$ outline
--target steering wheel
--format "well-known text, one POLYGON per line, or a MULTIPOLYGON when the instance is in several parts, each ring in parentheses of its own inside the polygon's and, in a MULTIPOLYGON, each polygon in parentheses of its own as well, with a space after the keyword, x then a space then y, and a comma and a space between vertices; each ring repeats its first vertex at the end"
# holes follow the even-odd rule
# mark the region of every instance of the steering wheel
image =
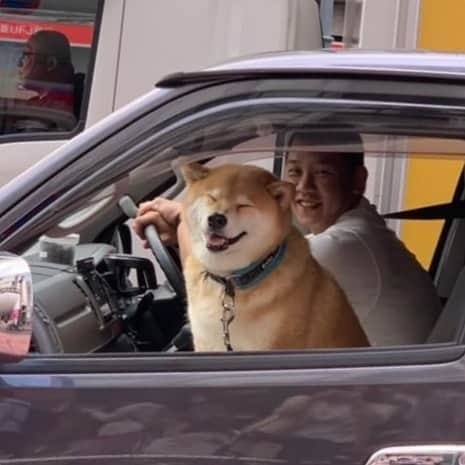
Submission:
MULTIPOLYGON (((154 225, 148 225, 145 229, 144 233, 153 254, 160 266, 171 286, 179 297, 184 298, 185 296, 185 287, 182 273, 179 267, 161 240, 157 230, 154 225)), ((137 208, 134 202, 130 196, 124 195, 118 202, 121 209, 129 218, 135 218, 137 215, 137 208)))

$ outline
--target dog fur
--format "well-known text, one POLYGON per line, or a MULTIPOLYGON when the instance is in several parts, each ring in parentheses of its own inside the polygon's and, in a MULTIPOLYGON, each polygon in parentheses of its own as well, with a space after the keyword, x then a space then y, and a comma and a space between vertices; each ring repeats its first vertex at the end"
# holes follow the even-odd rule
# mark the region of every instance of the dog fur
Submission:
POLYGON ((210 169, 194 162, 181 168, 187 186, 182 216, 188 230, 191 243, 191 253, 185 258, 184 271, 188 300, 188 313, 196 351, 225 351, 221 320, 223 311, 222 302, 224 287, 209 276, 207 272, 226 278, 235 271, 266 258, 285 240, 286 246, 284 256, 279 265, 259 283, 247 289, 236 289, 235 302, 235 317, 229 327, 231 343, 234 351, 250 351, 368 346, 368 340, 344 293, 331 276, 312 257, 307 239, 293 226, 291 207, 294 191, 293 184, 278 180, 266 170, 254 166, 240 165, 226 165, 210 169), (220 235, 211 230, 207 219, 216 213, 227 217, 227 223, 220 235), (231 241, 223 238, 233 238, 238 241, 230 245, 231 241))

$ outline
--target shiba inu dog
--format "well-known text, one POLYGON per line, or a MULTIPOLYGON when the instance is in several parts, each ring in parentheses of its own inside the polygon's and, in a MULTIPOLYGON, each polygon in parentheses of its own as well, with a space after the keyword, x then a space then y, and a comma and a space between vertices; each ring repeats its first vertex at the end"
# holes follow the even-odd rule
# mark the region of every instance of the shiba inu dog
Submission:
POLYGON ((190 234, 191 252, 185 260, 184 271, 188 300, 188 313, 196 351, 255 350, 268 350, 367 346, 368 341, 345 295, 335 281, 312 257, 307 240, 292 224, 291 204, 294 194, 294 184, 281 181, 265 170, 254 166, 228 165, 210 169, 197 163, 192 163, 180 167, 188 187, 183 203, 182 218, 190 234))

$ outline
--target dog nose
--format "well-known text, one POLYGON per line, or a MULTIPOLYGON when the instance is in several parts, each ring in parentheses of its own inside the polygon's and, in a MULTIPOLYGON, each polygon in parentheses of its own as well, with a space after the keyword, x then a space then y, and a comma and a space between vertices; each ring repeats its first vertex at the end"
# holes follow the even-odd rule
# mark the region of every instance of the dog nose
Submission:
POLYGON ((208 217, 208 226, 213 230, 219 230, 225 227, 227 223, 227 218, 224 214, 214 213, 208 217))

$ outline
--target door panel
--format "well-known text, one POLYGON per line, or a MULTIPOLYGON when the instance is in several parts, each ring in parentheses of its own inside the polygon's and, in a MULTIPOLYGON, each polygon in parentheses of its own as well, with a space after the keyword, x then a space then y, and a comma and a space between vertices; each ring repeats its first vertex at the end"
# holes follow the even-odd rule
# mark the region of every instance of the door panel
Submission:
MULTIPOLYGON (((104 463, 105 456, 115 463, 141 464, 172 463, 177 464, 219 462, 273 463, 344 464, 363 464, 376 451, 392 445, 455 443, 462 442, 465 420, 463 375, 465 364, 461 361, 448 364, 396 367, 299 370, 154 373, 127 373, 76 375, 6 375, 1 380, 0 458, 4 464, 12 457, 28 463, 104 463)), ((152 366, 156 368, 157 360, 152 358, 152 366)))

